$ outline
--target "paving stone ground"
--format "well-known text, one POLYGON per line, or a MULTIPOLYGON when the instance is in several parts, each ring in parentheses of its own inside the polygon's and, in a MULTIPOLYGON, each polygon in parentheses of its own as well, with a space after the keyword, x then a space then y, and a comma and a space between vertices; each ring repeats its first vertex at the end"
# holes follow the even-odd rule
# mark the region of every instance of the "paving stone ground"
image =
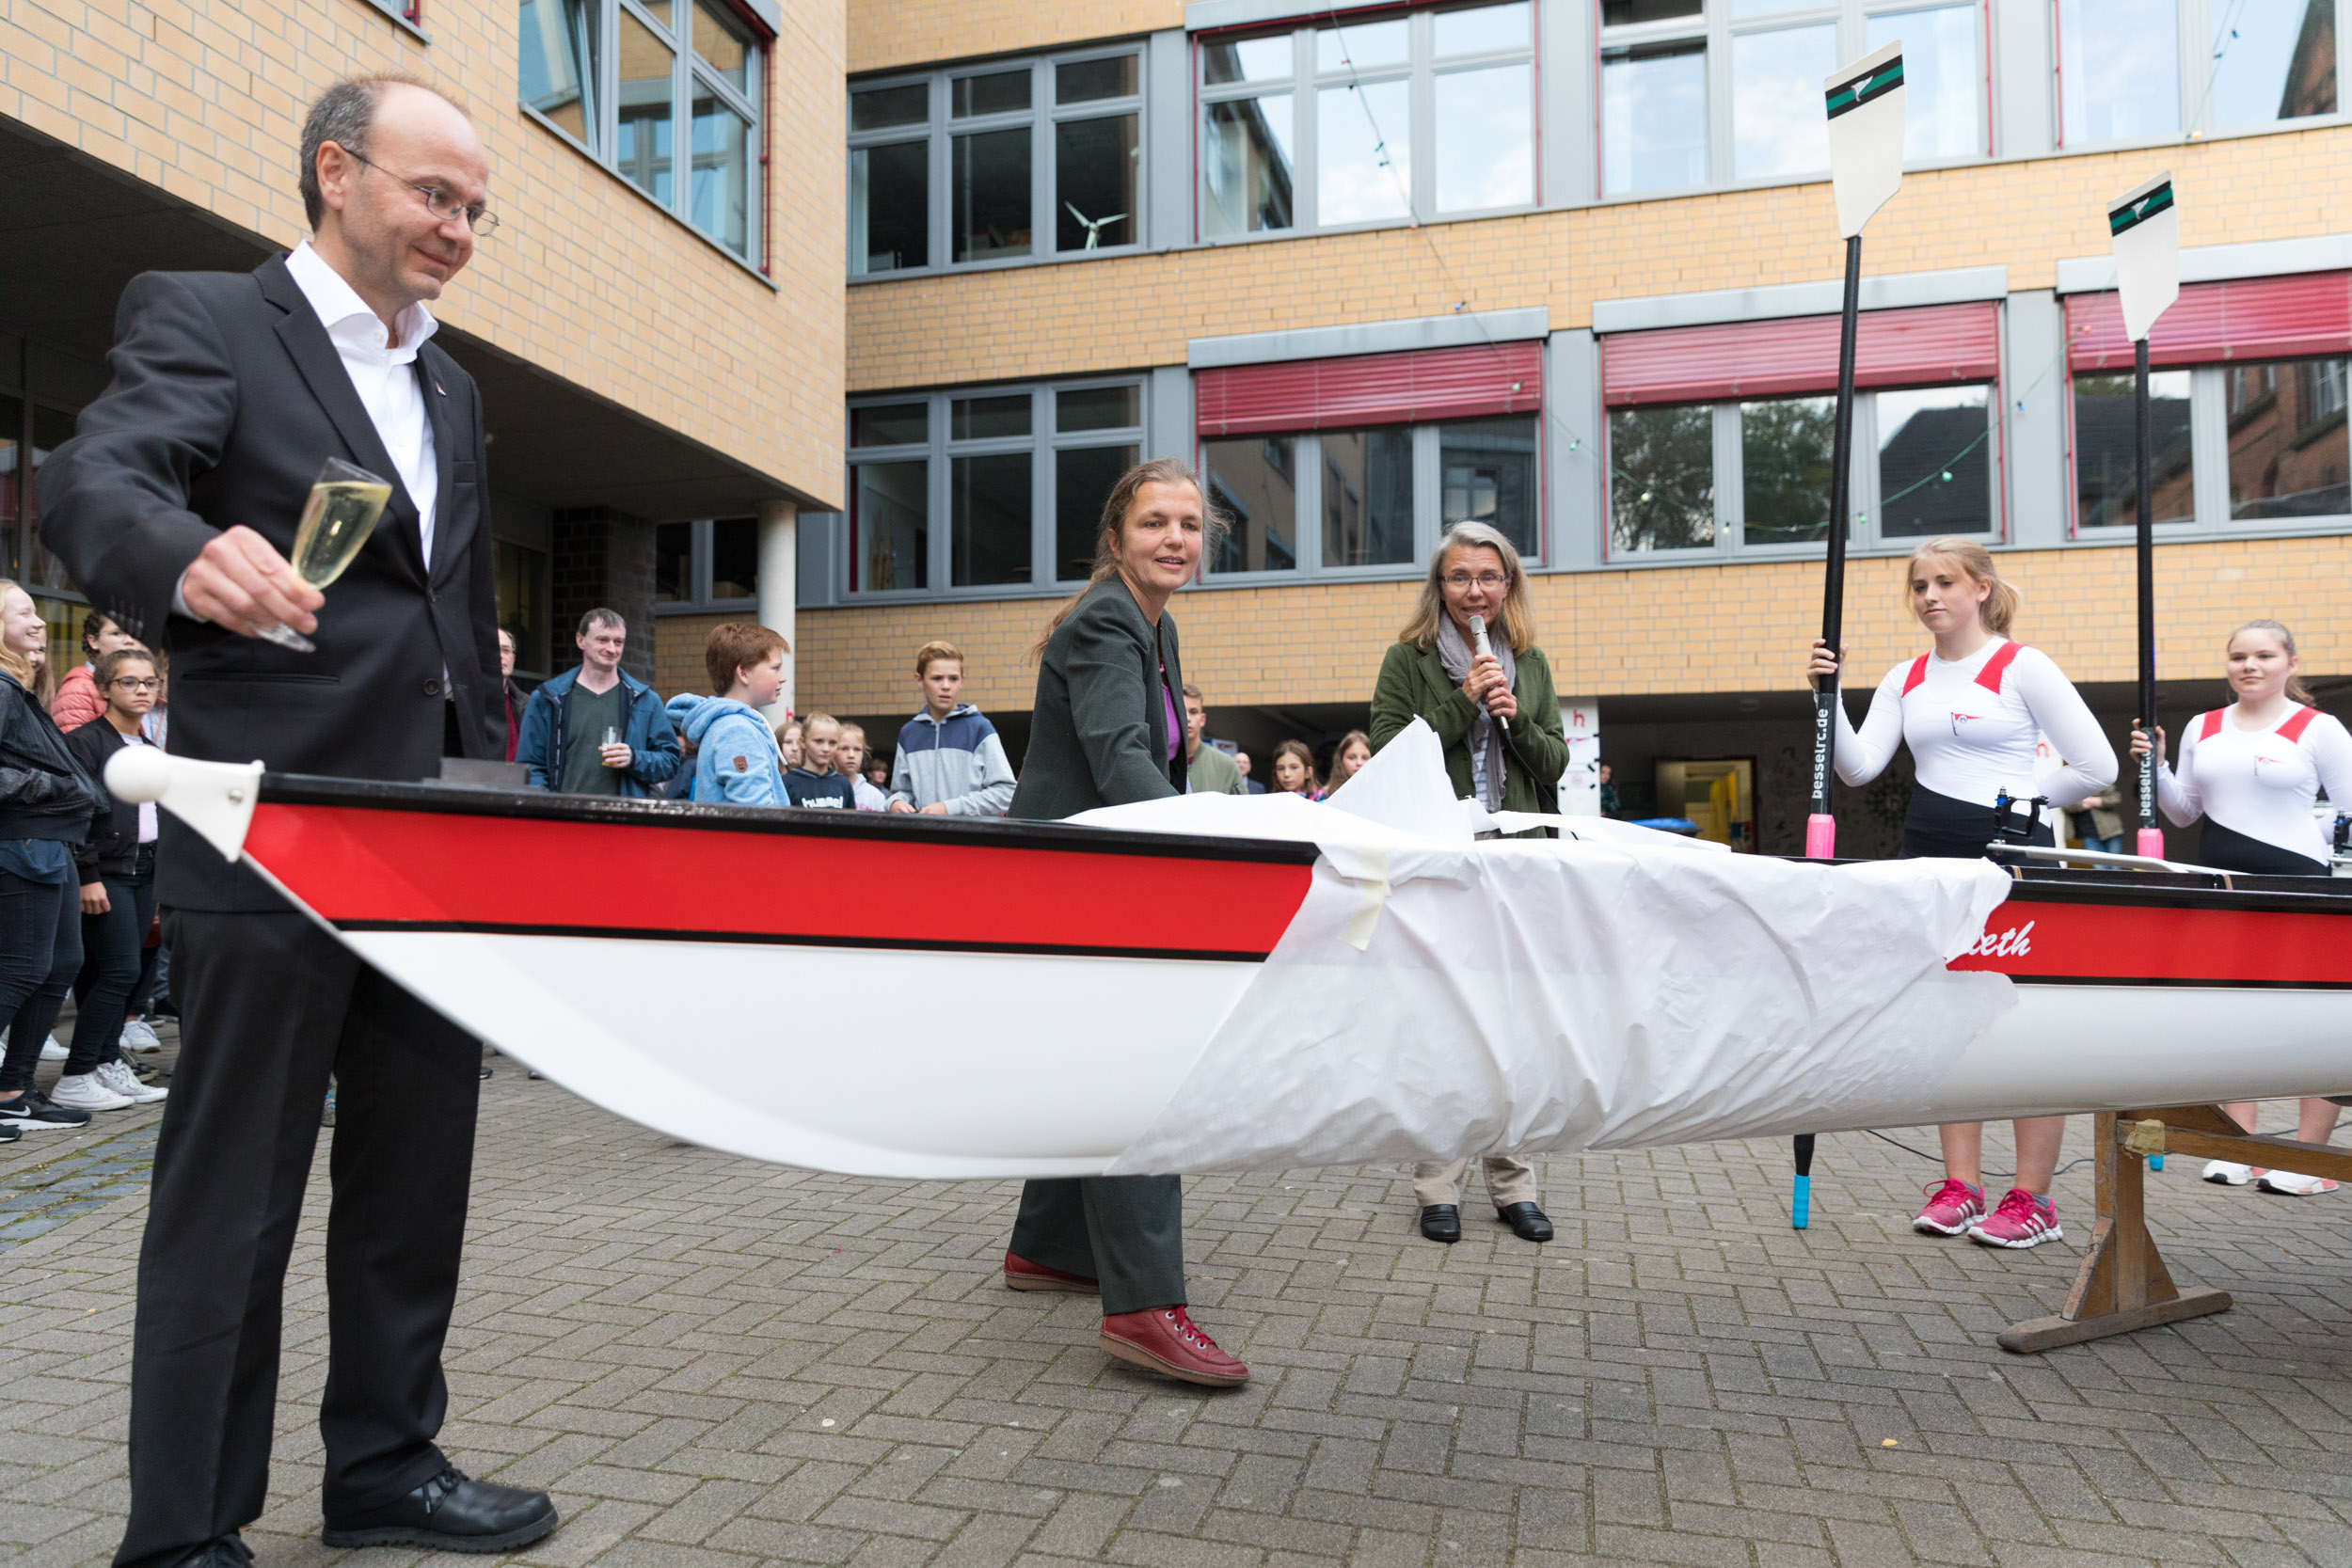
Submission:
MULTIPOLYGON (((2151 1213, 2176 1277, 2233 1290, 2230 1314, 2028 1359, 1994 1348, 2000 1326, 2058 1308, 2088 1226, 2089 1167, 2059 1180, 2068 1243, 2017 1255, 1912 1235, 1906 1224, 1930 1164, 1861 1133, 1822 1138, 1811 1229, 1788 1227, 1785 1149, 1761 1141, 1543 1162, 1558 1241, 1535 1249, 1471 1210, 1465 1242, 1444 1249, 1412 1236, 1409 1182, 1388 1168, 1302 1170, 1187 1182, 1196 1313, 1257 1375, 1246 1390, 1211 1394, 1155 1380, 1100 1354, 1089 1300, 1006 1292, 995 1277, 1017 1186, 857 1180, 764 1166, 679 1144, 612 1117, 501 1061, 485 1094, 468 1262, 449 1357, 453 1402, 444 1445, 472 1473, 553 1491, 566 1523, 516 1560, 552 1568, 1115 1563, 1145 1568, 1568 1568, 1573 1563, 1804 1566, 2352 1563, 2352 1194, 2299 1200, 2204 1185, 2182 1160, 2152 1181, 2151 1213)), ((0 1147, 0 1557, 29 1565, 103 1563, 127 1499, 123 1441, 135 1266, 152 1111, 0 1147)), ((268 1511, 247 1535, 264 1565, 408 1563, 416 1552, 328 1553, 318 1542, 316 1402, 324 1370, 324 1148, 288 1295, 280 1432, 268 1511)))

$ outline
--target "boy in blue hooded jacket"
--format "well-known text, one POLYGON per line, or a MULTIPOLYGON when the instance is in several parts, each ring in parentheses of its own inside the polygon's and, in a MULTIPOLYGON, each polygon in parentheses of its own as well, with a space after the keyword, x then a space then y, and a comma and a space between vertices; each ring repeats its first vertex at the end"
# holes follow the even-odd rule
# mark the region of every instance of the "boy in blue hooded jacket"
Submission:
POLYGON ((691 801, 753 806, 788 805, 773 735, 759 710, 778 701, 785 678, 783 661, 789 645, 772 629, 752 623, 726 623, 711 628, 706 645, 706 666, 714 695, 706 699, 685 692, 672 699, 665 709, 673 724, 695 750, 691 801))

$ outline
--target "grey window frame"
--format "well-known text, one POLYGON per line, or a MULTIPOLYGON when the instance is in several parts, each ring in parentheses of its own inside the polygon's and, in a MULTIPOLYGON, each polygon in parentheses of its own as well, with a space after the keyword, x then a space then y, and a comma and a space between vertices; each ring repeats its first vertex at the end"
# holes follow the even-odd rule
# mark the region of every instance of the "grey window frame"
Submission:
POLYGON ((777 42, 723 0, 709 0, 744 36, 750 54, 746 75, 757 85, 755 95, 746 95, 700 60, 691 42, 695 0, 673 0, 673 12, 685 18, 684 34, 664 25, 635 0, 589 0, 596 9, 596 145, 588 146, 518 98, 525 114, 613 174, 622 183, 739 262, 764 274, 766 261, 767 84, 769 53, 777 42), (672 200, 665 204, 621 171, 617 162, 619 17, 623 8, 672 50, 672 200), (717 234, 696 224, 691 214, 691 107, 698 87, 705 87, 747 120, 746 250, 737 251, 717 234))
POLYGON ((755 610, 758 603, 756 595, 721 598, 711 596, 712 531, 717 518, 699 518, 682 523, 691 529, 689 557, 690 595, 680 600, 664 600, 656 602, 656 614, 700 613, 729 610, 755 610))
MULTIPOLYGON (((2307 355, 2285 359, 2251 359, 2164 368, 2187 370, 2190 374, 2190 435, 2192 516, 2156 523, 2155 537, 2230 535, 2339 534, 2352 531, 2352 512, 2302 518, 2232 518, 2229 493, 2229 420, 2227 375, 2231 370, 2329 359, 2345 360, 2346 356, 2307 355)), ((2113 372, 2068 372, 2064 405, 2065 475, 2068 489, 2067 520, 2069 540, 2110 543, 2131 538, 2131 525, 2085 525, 2081 519, 2080 485, 2077 477, 2077 433, 2073 382, 2076 373, 2100 374, 2113 372)))
MULTIPOLYGON (((2226 128, 2215 126, 2213 97, 2207 89, 2213 71, 2212 43, 2217 16, 2229 12, 2229 0, 2175 0, 2179 89, 2178 130, 2155 142, 2201 140, 2210 137, 2313 129, 2345 122, 2348 118, 2344 97, 2345 66, 2352 65, 2352 39, 2346 39, 2343 28, 2352 18, 2344 0, 2335 0, 2339 108, 2332 114, 2264 121, 2226 128)), ((2047 86, 2054 146, 2065 151, 2150 145, 2151 138, 2068 139, 2065 129, 2063 41, 2060 27, 2059 0, 2047 0, 2046 14, 2051 74, 2047 86)))
MULTIPOLYGON (((1083 578, 1038 578, 1041 566, 1050 570, 1056 559, 1057 453, 1069 450, 1134 446, 1140 456, 1150 453, 1150 375, 1111 373, 1021 384, 972 386, 859 396, 849 400, 843 431, 848 472, 844 494, 855 499, 857 467, 867 463, 926 462, 926 505, 930 522, 926 588, 882 590, 842 587, 841 603, 922 602, 947 599, 996 599, 1067 593, 1083 578), (1009 453, 1026 451, 1031 454, 1031 582, 952 586, 952 458, 1009 453), (1134 426, 1063 434, 1058 430, 1056 399, 1058 393, 1105 388, 1135 388, 1139 418, 1134 426), (952 407, 959 399, 1018 396, 1031 398, 1031 433, 1027 436, 952 440, 952 407), (923 442, 862 448, 850 445, 850 414, 866 407, 900 405, 925 403, 927 437, 923 442)), ((842 527, 852 555, 851 515, 845 513, 842 527)))
MULTIPOLYGON (((1307 22, 1272 28, 1240 28, 1191 35, 1191 77, 1195 97, 1191 131, 1195 167, 1192 195, 1193 238, 1202 245, 1248 244, 1299 236, 1372 230, 1428 222, 1482 219, 1538 211, 1543 204, 1541 30, 1546 8, 1537 0, 1530 4, 1530 38, 1525 47, 1436 58, 1433 18, 1441 11, 1480 8, 1481 0, 1458 4, 1422 5, 1401 15, 1383 11, 1367 18, 1346 10, 1315 12, 1307 22), (1529 150, 1533 188, 1531 201, 1512 205, 1438 213, 1436 202, 1436 78, 1440 75, 1522 63, 1529 70, 1529 150), (1369 85, 1406 80, 1411 107, 1409 211, 1402 216, 1325 225, 1319 218, 1318 93, 1355 80, 1369 85), (1290 228, 1210 236, 1202 230, 1200 215, 1206 201, 1206 159, 1201 149, 1211 104, 1287 93, 1294 116, 1293 224, 1290 228), (1406 63, 1317 71, 1315 34, 1401 20, 1409 24, 1409 40, 1406 63), (1205 80, 1208 45, 1286 35, 1292 47, 1292 75, 1252 82, 1210 84, 1205 80)), ((1384 139, 1394 133, 1383 125, 1384 139)))
MULTIPOLYGON (((1715 536, 1711 544, 1677 548, 1614 552, 1612 544, 1614 471, 1613 406, 1603 410, 1605 453, 1598 522, 1604 564, 1613 567, 1659 562, 1692 564, 1721 561, 1818 560, 1825 555, 1826 542, 1749 544, 1745 537, 1742 404, 1834 395, 1825 392, 1776 394, 1705 404, 1712 413, 1715 536)), ((1915 536, 1889 536, 1883 533, 1878 392, 1926 388, 1868 388, 1856 393, 1850 474, 1850 504, 1858 517, 1847 543, 1850 552, 1877 553, 1911 548, 1915 536)), ((1986 388, 1990 527, 1978 532, 1956 535, 1993 545, 2005 543, 2007 531, 2006 438, 2001 380, 1936 384, 1986 388)))
MULTIPOLYGON (((1535 426, 1536 548, 1522 555, 1527 570, 1541 570, 1549 555, 1551 493, 1548 449, 1548 417, 1542 409, 1520 414, 1468 416, 1464 419, 1411 423, 1413 472, 1413 551, 1405 562, 1359 565, 1326 565, 1323 556, 1323 431, 1249 433, 1236 436, 1196 436, 1192 454, 1197 472, 1208 475, 1204 446, 1212 440, 1279 437, 1293 440, 1297 515, 1294 525, 1296 567, 1286 570, 1216 572, 1206 557, 1200 578, 1201 585, 1272 586, 1308 582, 1421 578, 1443 531, 1441 454, 1443 427, 1471 420, 1519 418, 1532 420, 1535 426)), ((1334 427, 1327 433, 1343 436, 1362 430, 1397 428, 1391 423, 1334 427)))
MULTIPOLYGON (((1732 57, 1734 39, 1835 24, 1838 29, 1834 60, 1843 63, 1865 55, 1869 20, 1877 16, 1935 8, 1935 0, 1833 0, 1756 17, 1733 18, 1733 0, 1705 0, 1701 16, 1598 28, 1593 108, 1597 178, 1603 198, 1654 198, 1700 190, 1824 181, 1830 176, 1826 162, 1820 170, 1739 179, 1737 175, 1732 57), (1708 172, 1699 184, 1613 190, 1606 185, 1607 151, 1601 73, 1609 52, 1621 47, 1695 40, 1703 40, 1706 82, 1708 172)), ((1979 104, 1979 146, 1966 157, 1905 161, 1906 168, 1947 167, 1992 162, 1997 149, 1996 100, 1992 86, 1995 49, 1992 0, 1971 0, 1978 14, 1979 80, 1985 85, 1979 104)), ((2053 20, 2058 0, 2048 0, 2053 20)))
MULTIPOLYGON (((926 141, 929 255, 924 264, 867 274, 854 271, 856 235, 845 235, 844 263, 850 284, 1138 254, 1150 249, 1151 149, 1145 107, 1149 64, 1143 40, 1129 40, 946 70, 891 73, 850 80, 848 92, 922 85, 929 90, 926 123, 863 132, 846 130, 849 154, 867 148, 926 141), (1134 114, 1138 125, 1135 242, 1071 252, 1039 245, 1057 232, 1056 127, 1062 122, 1110 118, 1121 114, 1134 114), (1024 127, 1031 129, 1031 252, 1026 256, 958 262, 952 261, 952 138, 957 135, 1024 127), (959 78, 1001 73, 1025 65, 1032 72, 1030 106, 1025 110, 957 119, 952 117, 952 83, 959 78), (1061 106, 1056 99, 1057 66, 1130 55, 1136 60, 1136 91, 1131 95, 1061 106)), ((844 129, 850 125, 850 99, 844 94, 844 129)))

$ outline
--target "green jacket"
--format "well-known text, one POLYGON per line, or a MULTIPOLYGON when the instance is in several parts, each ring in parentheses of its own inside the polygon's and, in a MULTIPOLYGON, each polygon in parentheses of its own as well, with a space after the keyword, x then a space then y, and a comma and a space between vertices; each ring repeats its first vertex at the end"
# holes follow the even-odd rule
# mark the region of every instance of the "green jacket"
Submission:
POLYGON ((1204 739, 1189 764, 1189 774, 1192 792, 1197 794, 1216 793, 1242 795, 1247 793, 1247 785, 1235 763, 1225 752, 1204 739))
MULTIPOLYGON (((1382 661, 1372 701, 1371 739, 1375 750, 1382 749, 1417 717, 1428 722, 1442 743, 1448 774, 1458 798, 1471 797, 1473 774, 1467 738, 1477 706, 1446 673, 1437 650, 1401 641, 1391 645, 1382 661)), ((1546 657, 1540 647, 1531 646, 1517 656, 1514 691, 1519 710, 1507 728, 1516 757, 1507 752, 1503 809, 1534 813, 1548 808, 1544 797, 1555 790, 1568 762, 1561 714, 1546 657)))

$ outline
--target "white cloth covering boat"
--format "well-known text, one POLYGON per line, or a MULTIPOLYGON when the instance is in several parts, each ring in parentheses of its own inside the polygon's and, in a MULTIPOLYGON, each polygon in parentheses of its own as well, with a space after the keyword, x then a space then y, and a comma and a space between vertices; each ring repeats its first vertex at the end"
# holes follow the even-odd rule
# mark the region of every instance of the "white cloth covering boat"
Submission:
POLYGON ((1323 805, 1290 797, 1182 797, 1044 824, 712 807, 294 777, 126 750, 107 776, 126 799, 157 798, 228 854, 241 854, 354 950, 472 1032, 597 1104, 673 1135, 767 1161, 854 1173, 934 1179, 1183 1171, 1645 1145, 2352 1088, 2352 899, 2284 882, 2080 871, 2014 874, 1982 861, 1824 864, 1724 853, 1618 823, 1546 817, 1576 837, 1481 840, 1480 827, 1525 827, 1452 800, 1435 736, 1417 726, 1323 805), (851 1037, 802 1029, 807 997, 839 997, 887 1024, 851 1037))

